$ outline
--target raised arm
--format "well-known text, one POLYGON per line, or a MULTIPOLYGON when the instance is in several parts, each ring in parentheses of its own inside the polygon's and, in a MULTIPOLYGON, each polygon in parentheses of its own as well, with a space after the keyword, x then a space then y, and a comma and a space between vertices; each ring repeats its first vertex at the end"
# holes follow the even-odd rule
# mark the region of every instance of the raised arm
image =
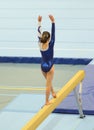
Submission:
POLYGON ((41 30, 42 32, 41 27, 42 16, 38 16, 38 36, 39 42, 41 37, 41 30))
POLYGON ((49 17, 52 23, 51 34, 51 43, 54 44, 55 40, 55 20, 53 15, 49 15, 49 17))

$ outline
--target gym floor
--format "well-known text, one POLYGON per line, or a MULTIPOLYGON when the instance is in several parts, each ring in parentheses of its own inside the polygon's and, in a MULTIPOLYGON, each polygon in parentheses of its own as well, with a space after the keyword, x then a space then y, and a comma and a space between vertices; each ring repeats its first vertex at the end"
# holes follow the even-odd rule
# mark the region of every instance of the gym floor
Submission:
MULTIPOLYGON (((0 116, 0 126, 0 130, 5 130, 9 127, 9 130, 21 130, 24 126, 37 112, 40 109, 44 102, 45 98, 45 80, 41 73, 40 66, 40 64, 14 64, 6 63, 8 64, 1 63, 0 66, 0 111, 1 109, 0 116)), ((39 130, 58 130, 56 129, 63 130, 79 130, 83 129, 88 130, 94 130, 94 116, 86 115, 85 119, 80 119, 78 113, 77 115, 69 114, 59 114, 51 113, 46 120, 36 129, 39 130)), ((86 65, 55 65, 55 74, 53 82, 53 85, 56 91, 56 92, 60 90, 65 83, 79 70, 83 69, 86 65)))

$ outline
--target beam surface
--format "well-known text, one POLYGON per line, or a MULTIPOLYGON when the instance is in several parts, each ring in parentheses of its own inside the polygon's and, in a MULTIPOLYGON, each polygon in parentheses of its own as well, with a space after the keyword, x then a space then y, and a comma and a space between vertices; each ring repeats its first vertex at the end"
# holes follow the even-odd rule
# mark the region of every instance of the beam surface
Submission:
POLYGON ((51 99, 52 104, 50 105, 46 105, 40 110, 38 112, 22 129, 23 130, 36 130, 37 127, 43 122, 46 117, 48 117, 51 112, 65 99, 70 93, 71 92, 75 89, 78 84, 84 79, 85 75, 85 74, 84 70, 81 70, 77 72, 74 76, 74 77, 69 80, 65 85, 66 86, 63 86, 61 90, 57 93, 57 98, 55 98, 51 99))

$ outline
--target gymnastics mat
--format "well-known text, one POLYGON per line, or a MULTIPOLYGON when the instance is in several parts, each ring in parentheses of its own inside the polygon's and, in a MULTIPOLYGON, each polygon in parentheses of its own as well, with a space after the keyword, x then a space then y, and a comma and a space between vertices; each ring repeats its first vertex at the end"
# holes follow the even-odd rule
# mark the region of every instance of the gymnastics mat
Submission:
POLYGON ((19 95, 11 102, 3 109, 0 112, 0 130, 21 130, 22 128, 28 121, 29 120, 40 110, 43 105, 43 104, 45 101, 45 93, 44 95, 40 94, 21 94, 19 95))
MULTIPOLYGON (((93 80, 94 76, 94 64, 90 64, 88 65, 84 68, 86 76, 85 77, 85 78, 82 83, 83 84, 82 91, 82 100, 83 110, 84 114, 89 115, 94 115, 94 78, 93 80)), ((73 92, 57 107, 53 112, 56 113, 63 113, 72 114, 76 114, 80 113, 78 111, 78 109, 75 97, 73 92)))

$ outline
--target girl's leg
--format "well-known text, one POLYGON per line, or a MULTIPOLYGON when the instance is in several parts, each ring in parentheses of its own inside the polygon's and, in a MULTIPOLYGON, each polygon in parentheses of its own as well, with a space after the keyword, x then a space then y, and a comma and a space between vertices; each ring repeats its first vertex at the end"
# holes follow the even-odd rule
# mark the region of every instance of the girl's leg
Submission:
POLYGON ((42 71, 41 69, 43 75, 45 78, 46 80, 47 74, 47 73, 42 71))
POLYGON ((54 87, 51 87, 51 91, 53 98, 56 98, 56 94, 53 88, 54 87))
POLYGON ((56 98, 56 94, 53 89, 52 84, 52 82, 54 74, 54 65, 48 73, 42 71, 42 73, 46 80, 46 104, 50 104, 49 101, 49 97, 51 91, 53 97, 56 98))
MULTIPOLYGON (((48 105, 48 101, 50 93, 49 87, 47 87, 47 81, 46 82, 46 100, 45 105, 48 105)), ((47 80, 47 75, 47 73, 42 71, 42 73, 46 80, 47 80)))
POLYGON ((52 95, 55 99, 56 97, 56 95, 54 91, 52 86, 52 82, 54 74, 54 65, 48 73, 47 71, 46 80, 46 105, 49 105, 50 104, 49 100, 50 92, 52 92, 52 95))

